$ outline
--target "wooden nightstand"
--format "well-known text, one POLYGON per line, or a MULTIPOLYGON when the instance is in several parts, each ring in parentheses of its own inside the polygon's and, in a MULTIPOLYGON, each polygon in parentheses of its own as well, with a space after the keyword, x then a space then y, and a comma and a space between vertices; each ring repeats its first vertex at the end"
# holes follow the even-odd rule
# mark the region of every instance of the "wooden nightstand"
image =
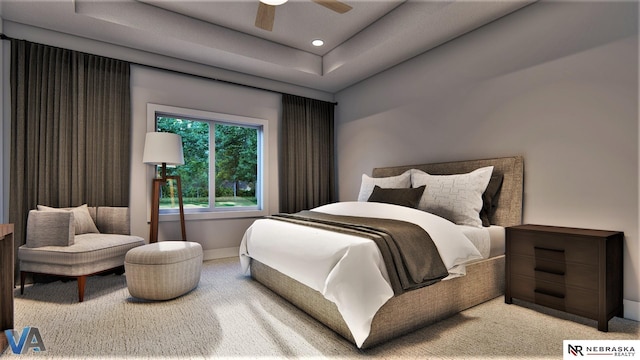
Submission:
POLYGON ((531 302, 598 321, 598 331, 608 331, 608 320, 615 316, 623 317, 623 232, 558 227, 535 225, 519 225, 506 228, 506 269, 505 302, 511 304, 513 298, 531 302))

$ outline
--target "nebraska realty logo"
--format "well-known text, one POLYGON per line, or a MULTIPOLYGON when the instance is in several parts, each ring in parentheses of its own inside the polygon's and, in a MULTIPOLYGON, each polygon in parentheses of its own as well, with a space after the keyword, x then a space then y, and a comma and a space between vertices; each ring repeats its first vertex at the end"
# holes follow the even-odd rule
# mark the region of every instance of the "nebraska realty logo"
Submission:
POLYGON ((5 330, 5 334, 12 351, 15 354, 25 354, 31 349, 35 352, 47 351, 38 328, 34 327, 24 327, 21 333, 15 330, 5 330))
POLYGON ((640 355, 635 350, 640 347, 640 340, 563 340, 563 346, 564 352, 563 359, 574 359, 582 357, 590 357, 594 356, 600 359, 620 358, 631 359, 640 359, 640 355))

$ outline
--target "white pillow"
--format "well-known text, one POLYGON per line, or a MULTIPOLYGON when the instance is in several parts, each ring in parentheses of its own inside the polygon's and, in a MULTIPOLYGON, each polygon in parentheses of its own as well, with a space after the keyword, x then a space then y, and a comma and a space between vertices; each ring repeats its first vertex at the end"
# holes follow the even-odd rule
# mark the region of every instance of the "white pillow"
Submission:
POLYGON ((362 175, 362 178, 360 190, 358 197, 358 201, 366 202, 369 198, 373 191, 376 185, 382 188, 411 188, 411 170, 408 170, 402 174, 397 176, 377 178, 372 178, 365 174, 362 175))
POLYGON ((411 169, 411 179, 412 187, 427 185, 417 209, 429 212, 447 219, 459 225, 466 225, 478 227, 483 227, 479 214, 483 204, 482 195, 488 185, 493 169, 493 165, 477 169, 469 173, 452 175, 432 175, 417 169, 411 169))

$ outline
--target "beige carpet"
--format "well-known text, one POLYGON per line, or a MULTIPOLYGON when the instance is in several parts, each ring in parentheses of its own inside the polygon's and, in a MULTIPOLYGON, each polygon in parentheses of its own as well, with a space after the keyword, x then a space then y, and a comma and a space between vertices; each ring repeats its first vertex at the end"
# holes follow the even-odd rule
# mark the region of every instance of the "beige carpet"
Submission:
POLYGON ((572 321, 554 316, 559 314, 539 308, 504 304, 503 298, 497 298, 439 323, 369 350, 361 351, 242 273, 237 258, 205 262, 200 283, 196 290, 175 300, 164 302, 145 302, 131 298, 126 287, 125 277, 113 275, 92 277, 87 281, 85 301, 77 304, 77 290, 75 281, 40 284, 26 288, 24 296, 15 291, 15 329, 20 330, 26 326, 38 327, 47 352, 14 355, 8 348, 2 359, 93 358, 216 358, 396 358, 449 359, 517 358, 562 359, 562 339, 640 339, 639 322, 615 318, 609 322, 610 333, 596 331, 594 321, 579 319, 572 321))

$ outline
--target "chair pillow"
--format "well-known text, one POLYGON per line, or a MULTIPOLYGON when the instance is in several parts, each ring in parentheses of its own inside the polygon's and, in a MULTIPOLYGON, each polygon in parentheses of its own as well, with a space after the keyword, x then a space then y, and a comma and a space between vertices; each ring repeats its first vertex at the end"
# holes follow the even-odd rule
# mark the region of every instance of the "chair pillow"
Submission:
POLYGON ((31 210, 28 215, 27 223, 26 242, 26 246, 30 248, 34 248, 46 246, 69 246, 74 244, 75 228, 74 213, 70 211, 59 212, 55 211, 41 211, 31 210))
POLYGON ((99 233, 99 232, 88 210, 87 204, 85 204, 74 208, 68 209, 55 208, 41 205, 38 205, 37 207, 39 211, 52 212, 73 212, 74 216, 75 226, 75 234, 78 235, 88 233, 99 233))

